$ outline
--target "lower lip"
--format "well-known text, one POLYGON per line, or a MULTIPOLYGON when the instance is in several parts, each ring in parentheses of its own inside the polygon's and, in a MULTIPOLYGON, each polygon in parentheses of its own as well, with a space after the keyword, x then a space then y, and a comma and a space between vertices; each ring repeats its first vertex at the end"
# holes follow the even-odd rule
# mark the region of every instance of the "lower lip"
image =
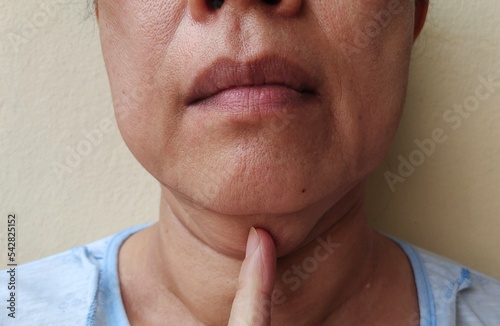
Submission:
POLYGON ((300 92, 285 86, 277 85, 265 85, 261 86, 253 86, 237 87, 225 90, 205 99, 195 102, 190 106, 194 109, 208 111, 228 115, 233 118, 269 118, 284 110, 297 109, 303 108, 305 104, 312 99, 313 94, 306 92, 300 92))

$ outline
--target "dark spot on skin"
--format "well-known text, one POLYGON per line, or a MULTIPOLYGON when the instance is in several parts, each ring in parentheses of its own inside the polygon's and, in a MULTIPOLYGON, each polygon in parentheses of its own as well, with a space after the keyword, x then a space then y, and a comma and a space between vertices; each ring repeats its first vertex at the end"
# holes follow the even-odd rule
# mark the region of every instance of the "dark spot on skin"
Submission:
POLYGON ((306 190, 307 189, 302 189, 302 193, 304 193, 306 190))

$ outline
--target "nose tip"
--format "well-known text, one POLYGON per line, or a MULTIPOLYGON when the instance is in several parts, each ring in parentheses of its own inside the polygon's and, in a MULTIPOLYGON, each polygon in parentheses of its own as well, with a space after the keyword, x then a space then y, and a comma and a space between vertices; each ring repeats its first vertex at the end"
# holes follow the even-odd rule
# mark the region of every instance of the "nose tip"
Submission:
POLYGON ((303 0, 188 0, 188 6, 192 16, 195 21, 202 21, 206 19, 211 15, 218 11, 223 10, 228 6, 232 7, 240 12, 246 12, 250 7, 259 5, 269 10, 273 10, 277 14, 283 16, 292 16, 297 14, 301 8, 303 0))

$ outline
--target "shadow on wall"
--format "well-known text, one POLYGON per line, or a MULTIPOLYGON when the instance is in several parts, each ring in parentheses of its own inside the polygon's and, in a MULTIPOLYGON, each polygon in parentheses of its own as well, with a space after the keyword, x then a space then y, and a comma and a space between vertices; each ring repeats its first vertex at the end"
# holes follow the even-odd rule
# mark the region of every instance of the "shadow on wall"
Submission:
MULTIPOLYGON (((414 46, 407 100, 402 120, 392 147, 384 162, 371 174, 368 184, 368 206, 371 225, 380 230, 399 237, 416 245, 448 257, 492 276, 500 278, 500 259, 494 250, 500 223, 496 217, 500 212, 500 205, 496 199, 500 194, 500 145, 498 141, 500 134, 500 115, 497 109, 500 97, 500 47, 495 38, 495 33, 487 34, 488 29, 494 30, 495 21, 483 22, 466 34, 457 24, 468 24, 449 17, 451 4, 435 3, 430 9, 427 23, 420 38, 414 46)), ((471 6, 462 5, 458 10, 469 11, 471 6)), ((477 11, 489 12, 485 5, 477 11)), ((466 17, 474 14, 461 13, 460 17, 466 17)))

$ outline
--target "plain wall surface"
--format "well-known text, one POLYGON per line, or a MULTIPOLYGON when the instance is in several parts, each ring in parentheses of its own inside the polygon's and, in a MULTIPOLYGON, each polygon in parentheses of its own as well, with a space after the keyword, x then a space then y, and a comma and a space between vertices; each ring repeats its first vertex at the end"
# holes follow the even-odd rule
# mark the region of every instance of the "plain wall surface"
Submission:
MULTIPOLYGON (((156 220, 159 212, 159 187, 155 179, 140 166, 124 144, 115 123, 109 87, 100 50, 98 29, 85 0, 46 0, 39 2, 21 2, 0 0, 0 237, 0 269, 7 265, 7 215, 15 212, 17 220, 17 263, 24 263, 105 237, 130 226, 156 220)), ((500 97, 500 4, 497 0, 465 1, 434 0, 431 5, 427 25, 415 46, 406 106, 399 131, 387 159, 369 176, 368 199, 371 224, 380 230, 500 279, 500 97)))

